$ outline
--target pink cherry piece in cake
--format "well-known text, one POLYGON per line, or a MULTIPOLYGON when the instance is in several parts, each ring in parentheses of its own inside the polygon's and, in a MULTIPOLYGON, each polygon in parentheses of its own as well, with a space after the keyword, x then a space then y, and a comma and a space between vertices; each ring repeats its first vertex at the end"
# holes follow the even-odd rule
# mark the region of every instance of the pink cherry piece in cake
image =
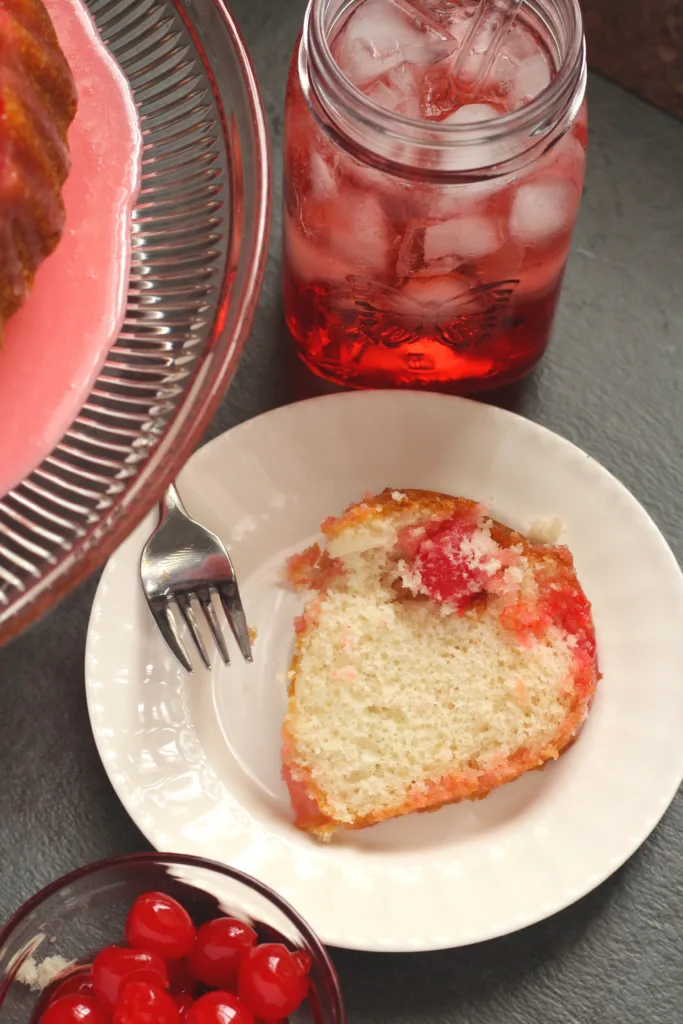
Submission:
POLYGON ((72 165, 63 192, 66 214, 65 230, 59 245, 38 270, 30 296, 23 307, 7 322, 0 354, 0 497, 22 480, 55 447, 82 406, 123 322, 130 268, 132 211, 139 188, 141 137, 135 105, 125 77, 101 41, 96 28, 81 0, 44 0, 78 87, 78 110, 68 134, 72 165))

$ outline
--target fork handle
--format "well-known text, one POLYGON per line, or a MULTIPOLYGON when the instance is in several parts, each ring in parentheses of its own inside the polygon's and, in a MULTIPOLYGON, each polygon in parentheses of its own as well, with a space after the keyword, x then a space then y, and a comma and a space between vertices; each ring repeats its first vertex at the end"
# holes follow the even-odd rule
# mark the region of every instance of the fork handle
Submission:
POLYGON ((178 493, 175 483, 171 483, 160 500, 160 518, 162 522, 170 513, 178 512, 186 516, 188 515, 178 493))

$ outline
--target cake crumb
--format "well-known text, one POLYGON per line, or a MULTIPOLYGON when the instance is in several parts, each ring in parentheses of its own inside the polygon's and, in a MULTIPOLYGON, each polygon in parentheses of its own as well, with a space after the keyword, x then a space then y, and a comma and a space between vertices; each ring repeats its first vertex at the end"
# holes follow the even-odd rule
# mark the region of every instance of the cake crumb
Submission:
POLYGON ((248 627, 248 631, 249 639, 251 644, 255 644, 258 637, 258 630, 254 627, 248 627))
POLYGON ((531 522, 528 532, 528 539, 535 544, 544 544, 551 545, 556 544, 564 530, 564 523, 560 516, 545 516, 537 518, 531 522))
POLYGON ((58 955, 45 958, 40 964, 33 956, 27 957, 18 970, 15 979, 21 983, 29 986, 32 991, 41 992, 69 967, 74 963, 58 955))
POLYGON ((519 589, 524 580, 526 571, 529 564, 525 559, 523 565, 513 565, 508 567, 503 574, 503 581, 505 589, 509 592, 513 592, 519 589))
POLYGON ((391 496, 394 501, 398 503, 401 503, 408 500, 407 495, 399 491, 395 490, 391 492, 391 496))

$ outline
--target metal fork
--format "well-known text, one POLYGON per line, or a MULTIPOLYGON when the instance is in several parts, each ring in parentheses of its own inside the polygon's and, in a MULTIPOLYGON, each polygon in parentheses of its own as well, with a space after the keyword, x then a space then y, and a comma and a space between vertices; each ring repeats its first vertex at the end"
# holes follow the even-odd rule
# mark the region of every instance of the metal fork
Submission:
POLYGON ((243 657, 249 662, 253 661, 248 627, 232 562, 223 544, 216 535, 190 518, 182 503, 175 485, 171 483, 160 503, 160 521, 142 552, 140 567, 142 584, 149 608, 157 626, 170 650, 185 670, 192 673, 192 664, 180 634, 172 607, 177 606, 205 666, 210 668, 210 659, 198 627, 192 603, 193 598, 203 613, 225 665, 230 665, 230 658, 212 600, 212 594, 217 594, 243 657))

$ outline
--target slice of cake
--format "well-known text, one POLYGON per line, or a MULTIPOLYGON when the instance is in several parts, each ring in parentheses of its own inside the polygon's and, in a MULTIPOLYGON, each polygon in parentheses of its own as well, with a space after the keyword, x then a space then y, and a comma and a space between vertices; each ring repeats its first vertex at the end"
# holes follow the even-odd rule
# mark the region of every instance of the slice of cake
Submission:
POLYGON ((28 298, 36 270, 58 243, 64 227, 64 209, 61 191, 69 169, 67 130, 76 112, 76 89, 73 77, 62 52, 49 16, 40 0, 4 0, 0 5, 0 342, 4 323, 28 298))
POLYGON ((288 579, 307 594, 304 613, 295 623, 297 640, 289 677, 289 706, 283 729, 283 768, 298 826, 325 840, 339 827, 357 829, 412 812, 479 797, 560 755, 572 742, 588 714, 598 678, 591 607, 576 577, 571 554, 566 547, 538 545, 489 517, 485 508, 472 501, 424 491, 387 491, 351 506, 341 517, 324 522, 325 549, 315 546, 289 560, 288 579))

